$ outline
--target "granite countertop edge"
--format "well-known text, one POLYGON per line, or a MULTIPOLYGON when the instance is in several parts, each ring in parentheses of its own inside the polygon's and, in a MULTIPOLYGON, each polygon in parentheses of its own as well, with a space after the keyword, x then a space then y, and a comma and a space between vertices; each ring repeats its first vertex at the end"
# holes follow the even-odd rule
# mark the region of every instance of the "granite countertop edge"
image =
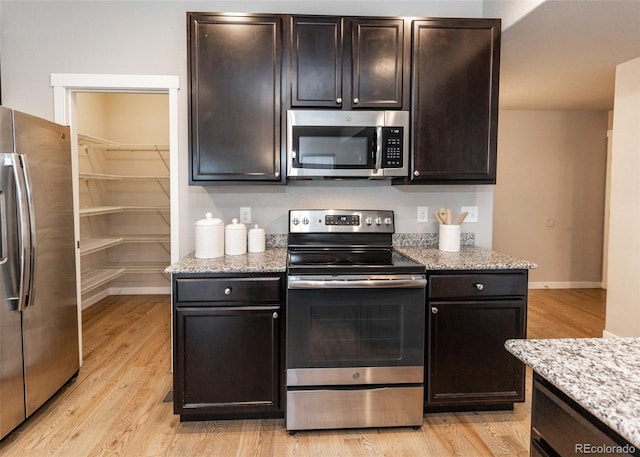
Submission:
POLYGON ((424 265, 427 270, 490 270, 513 269, 532 269, 537 268, 537 264, 529 261, 516 258, 509 255, 486 248, 471 246, 462 246, 459 252, 447 252, 439 250, 436 246, 396 246, 395 250, 424 265))
MULTIPOLYGON (((470 246, 463 246, 459 252, 448 252, 440 251, 436 246, 396 246, 394 250, 425 266, 427 270, 490 270, 513 269, 529 269, 538 267, 534 263, 509 256, 489 249, 470 246)), ((287 252, 286 247, 269 247, 262 253, 250 253, 232 256, 226 255, 217 258, 207 259, 199 259, 192 253, 182 258, 177 262, 167 267, 164 272, 172 274, 205 273, 235 273, 286 272, 287 252)))
POLYGON ((535 371, 636 447, 640 449, 640 359, 640 337, 618 337, 614 338, 585 338, 509 340, 504 344, 507 350, 528 365, 535 371))
POLYGON ((165 273, 178 274, 219 273, 264 273, 275 272, 282 273, 286 271, 286 265, 287 249, 279 247, 277 248, 268 248, 264 252, 254 253, 249 253, 238 255, 225 255, 216 258, 202 259, 196 258, 194 253, 189 254, 165 269, 165 273))

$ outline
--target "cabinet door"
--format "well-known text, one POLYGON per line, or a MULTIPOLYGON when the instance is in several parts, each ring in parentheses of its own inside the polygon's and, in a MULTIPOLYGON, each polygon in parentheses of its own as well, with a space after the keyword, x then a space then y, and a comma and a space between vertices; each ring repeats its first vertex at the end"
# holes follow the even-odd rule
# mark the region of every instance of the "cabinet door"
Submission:
POLYGON ((352 20, 352 69, 351 73, 352 87, 352 108, 378 108, 401 109, 403 100, 404 30, 404 21, 400 19, 361 19, 357 18, 352 20))
POLYGON ((427 369, 428 391, 426 397, 426 406, 506 404, 524 400, 524 365, 504 349, 505 340, 513 338, 521 338, 525 336, 525 300, 453 301, 434 301, 428 305, 428 352, 427 369))
POLYGON ((249 414, 272 412, 279 410, 279 366, 280 310, 279 306, 258 306, 194 308, 180 308, 175 312, 175 334, 174 412, 183 415, 202 415, 249 414))
POLYGON ((413 166, 411 179, 417 183, 496 183, 496 165, 499 67, 500 37, 500 21, 491 19, 471 19, 439 20, 421 20, 413 22, 412 79, 412 108, 414 140, 412 146, 413 166))
POLYGON ((342 87, 343 35, 342 19, 335 17, 294 17, 293 22, 292 47, 292 107, 326 107, 335 108, 342 106, 342 87))
POLYGON ((281 103, 282 31, 281 18, 273 16, 249 16, 235 17, 210 14, 189 14, 188 44, 190 105, 190 184, 213 184, 220 181, 281 181, 281 128, 280 117, 281 103))
POLYGON ((323 107, 349 109, 367 108, 384 109, 401 109, 403 105, 403 95, 405 68, 405 24, 403 19, 318 17, 293 17, 292 46, 292 60, 291 103, 293 107, 323 107))

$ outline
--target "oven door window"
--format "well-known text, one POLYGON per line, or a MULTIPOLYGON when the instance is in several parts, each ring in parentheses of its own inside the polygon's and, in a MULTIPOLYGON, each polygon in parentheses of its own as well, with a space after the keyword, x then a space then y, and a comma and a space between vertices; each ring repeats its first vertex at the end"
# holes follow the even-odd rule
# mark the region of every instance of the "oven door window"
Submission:
POLYGON ((289 290, 287 322, 287 368, 320 368, 396 366, 418 366, 424 364, 423 347, 425 297, 423 289, 362 289, 316 290, 289 290))
POLYGON ((293 130, 292 144, 293 158, 293 167, 298 168, 337 169, 375 169, 376 131, 375 127, 323 127, 295 126, 293 130))

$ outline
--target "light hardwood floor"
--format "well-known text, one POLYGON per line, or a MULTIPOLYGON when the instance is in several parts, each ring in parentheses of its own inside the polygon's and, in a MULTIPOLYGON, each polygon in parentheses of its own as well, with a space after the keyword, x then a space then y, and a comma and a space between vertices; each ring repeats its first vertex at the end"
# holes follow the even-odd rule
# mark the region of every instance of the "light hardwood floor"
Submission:
MULTIPOLYGON (((0 457, 48 456, 114 456, 313 457, 364 457, 529 456, 531 372, 527 371, 526 401, 507 412, 456 413, 426 414, 421 430, 402 428, 304 432, 291 436, 286 433, 283 419, 188 422, 181 423, 173 414, 171 400, 172 378, 170 370, 170 300, 168 296, 121 296, 106 298, 83 313, 84 363, 77 379, 69 384, 31 418, 0 443, 0 457)), ((532 290, 529 295, 528 338, 601 336, 604 325, 605 291, 597 289, 577 290, 532 290)))

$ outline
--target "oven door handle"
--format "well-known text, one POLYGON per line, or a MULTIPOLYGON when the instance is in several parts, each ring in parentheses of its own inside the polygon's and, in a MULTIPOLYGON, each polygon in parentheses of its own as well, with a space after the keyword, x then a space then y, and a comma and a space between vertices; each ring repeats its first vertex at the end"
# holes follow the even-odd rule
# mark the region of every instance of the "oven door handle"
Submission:
POLYGON ((416 275, 390 275, 388 276, 377 276, 368 278, 360 276, 345 277, 327 276, 308 276, 304 277, 296 276, 288 276, 288 289, 343 289, 366 288, 424 288, 427 282, 424 276, 416 275))

